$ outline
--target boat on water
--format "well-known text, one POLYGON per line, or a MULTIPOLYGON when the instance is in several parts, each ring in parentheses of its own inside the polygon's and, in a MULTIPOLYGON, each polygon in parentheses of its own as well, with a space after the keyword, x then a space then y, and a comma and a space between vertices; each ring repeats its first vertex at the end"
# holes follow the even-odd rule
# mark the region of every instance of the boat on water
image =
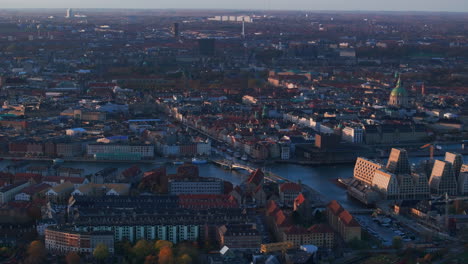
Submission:
POLYGON ((246 161, 248 160, 248 156, 245 154, 243 154, 241 158, 241 160, 246 161))
POLYGON ((53 163, 55 164, 59 164, 64 162, 64 160, 62 159, 53 159, 53 163))
POLYGON ((173 161, 172 164, 175 165, 183 165, 184 163, 184 161, 183 161, 175 160, 177 161, 173 161))
POLYGON ((195 158, 192 158, 192 164, 206 164, 207 162, 207 160, 195 158))

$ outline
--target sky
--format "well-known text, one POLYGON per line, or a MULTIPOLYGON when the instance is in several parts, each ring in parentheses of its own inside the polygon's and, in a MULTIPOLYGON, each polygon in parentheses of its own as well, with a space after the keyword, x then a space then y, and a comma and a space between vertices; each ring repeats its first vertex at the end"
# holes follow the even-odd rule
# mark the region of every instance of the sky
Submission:
POLYGON ((0 0, 0 8, 107 8, 177 8, 188 9, 192 8, 203 9, 245 9, 300 10, 355 10, 402 11, 445 11, 468 12, 468 0, 0 0))

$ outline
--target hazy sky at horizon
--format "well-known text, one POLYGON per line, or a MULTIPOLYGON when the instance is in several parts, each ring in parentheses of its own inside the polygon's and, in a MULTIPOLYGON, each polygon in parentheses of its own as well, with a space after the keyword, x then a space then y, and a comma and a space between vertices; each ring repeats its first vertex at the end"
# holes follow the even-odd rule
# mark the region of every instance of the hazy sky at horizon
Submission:
POLYGON ((190 8, 231 9, 259 9, 310 10, 369 10, 402 11, 447 11, 468 12, 468 0, 362 0, 170 0, 172 1, 164 0, 0 0, 0 8, 108 8, 190 8))

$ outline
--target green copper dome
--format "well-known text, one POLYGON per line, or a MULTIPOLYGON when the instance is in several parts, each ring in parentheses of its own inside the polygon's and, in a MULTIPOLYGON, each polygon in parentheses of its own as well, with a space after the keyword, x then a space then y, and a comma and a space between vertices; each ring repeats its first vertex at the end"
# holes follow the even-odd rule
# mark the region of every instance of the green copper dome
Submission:
POLYGON ((405 88, 403 88, 401 84, 401 80, 399 79, 396 86, 391 92, 391 96, 407 96, 408 94, 405 88))

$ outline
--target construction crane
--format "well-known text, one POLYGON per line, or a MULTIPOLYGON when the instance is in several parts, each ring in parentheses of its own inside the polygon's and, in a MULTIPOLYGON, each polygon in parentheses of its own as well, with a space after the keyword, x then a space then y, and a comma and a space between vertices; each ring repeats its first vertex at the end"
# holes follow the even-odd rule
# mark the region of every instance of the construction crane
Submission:
POLYGON ((420 149, 424 149, 429 148, 430 155, 430 159, 433 160, 434 158, 434 153, 435 149, 443 149, 440 146, 436 145, 433 143, 430 143, 426 144, 420 147, 420 149))
POLYGON ((433 160, 434 156, 434 144, 430 143, 426 144, 420 147, 420 149, 424 149, 429 148, 430 155, 430 159, 433 160))

